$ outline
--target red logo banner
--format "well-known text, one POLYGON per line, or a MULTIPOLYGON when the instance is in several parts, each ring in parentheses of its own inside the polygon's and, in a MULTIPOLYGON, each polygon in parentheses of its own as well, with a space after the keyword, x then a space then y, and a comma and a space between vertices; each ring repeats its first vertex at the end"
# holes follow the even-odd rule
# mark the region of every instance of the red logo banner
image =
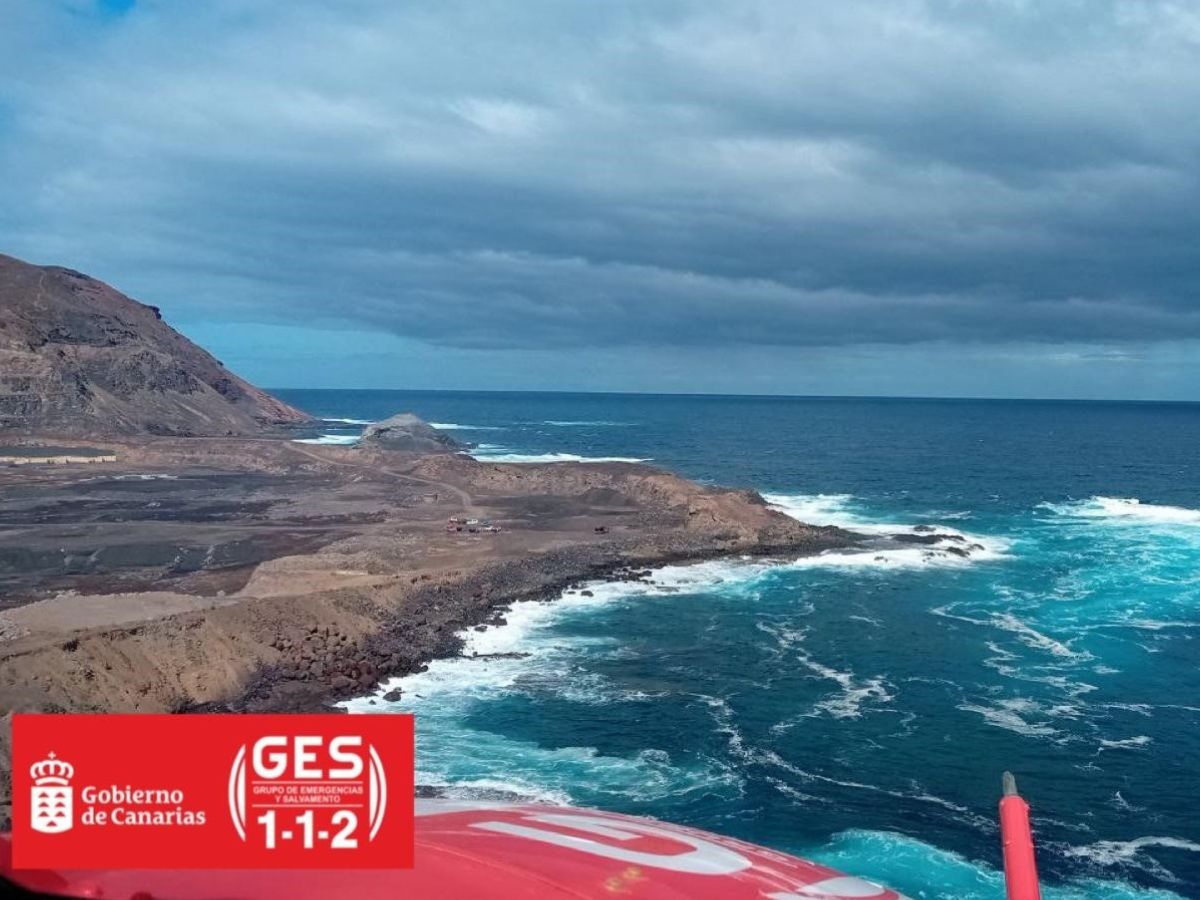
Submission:
POLYGON ((410 868, 413 863, 414 735, 411 715, 17 715, 13 716, 13 868, 410 868))

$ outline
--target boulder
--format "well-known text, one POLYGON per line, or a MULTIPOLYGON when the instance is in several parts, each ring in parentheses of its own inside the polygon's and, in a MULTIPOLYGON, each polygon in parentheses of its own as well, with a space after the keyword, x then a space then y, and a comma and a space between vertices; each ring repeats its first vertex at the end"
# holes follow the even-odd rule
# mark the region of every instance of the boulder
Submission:
POLYGON ((366 427, 359 442, 360 446, 426 454, 451 453, 465 450, 466 446, 434 428, 413 414, 402 413, 366 427))

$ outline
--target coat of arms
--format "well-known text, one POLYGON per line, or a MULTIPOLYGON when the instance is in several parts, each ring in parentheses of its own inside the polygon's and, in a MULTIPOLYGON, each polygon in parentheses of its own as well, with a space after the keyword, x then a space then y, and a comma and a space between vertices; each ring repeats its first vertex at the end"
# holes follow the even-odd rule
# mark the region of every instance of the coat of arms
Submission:
POLYGON ((73 792, 70 781, 74 773, 73 766, 56 758, 52 751, 45 760, 33 764, 30 768, 33 784, 31 791, 31 827, 36 831, 53 834, 67 831, 73 827, 73 792))

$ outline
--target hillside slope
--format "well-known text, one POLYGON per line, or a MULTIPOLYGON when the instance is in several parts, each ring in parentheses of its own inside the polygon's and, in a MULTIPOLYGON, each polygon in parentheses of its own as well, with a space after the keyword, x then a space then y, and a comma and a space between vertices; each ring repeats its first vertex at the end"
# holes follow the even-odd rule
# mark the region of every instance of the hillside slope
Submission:
POLYGON ((134 301, 100 281, 66 268, 37 266, 0 254, 0 432, 82 434, 251 435, 273 427, 304 424, 310 417, 234 375, 216 359, 163 322, 157 309, 134 301))

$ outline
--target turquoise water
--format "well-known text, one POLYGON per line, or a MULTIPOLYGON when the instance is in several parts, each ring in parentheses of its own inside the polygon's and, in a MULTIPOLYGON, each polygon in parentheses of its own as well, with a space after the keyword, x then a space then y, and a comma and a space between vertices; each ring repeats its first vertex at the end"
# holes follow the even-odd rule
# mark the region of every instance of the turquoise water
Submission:
MULTIPOLYGON (((370 419, 408 408, 479 444, 479 457, 515 460, 561 457, 647 459, 700 479, 758 488, 783 511, 808 521, 893 530, 929 524, 959 532, 985 548, 968 560, 924 547, 765 564, 736 561, 663 569, 650 585, 604 585, 555 603, 518 606, 506 627, 469 636, 473 649, 526 651, 524 659, 443 661, 402 682, 405 698, 391 708, 417 713, 419 781, 467 796, 511 794, 657 816, 796 852, 926 899, 1003 897, 995 812, 1001 770, 1013 769, 1034 809, 1039 859, 1050 899, 1200 896, 1200 642, 1200 408, 1182 405, 481 394, 288 392, 289 399, 322 416, 370 419)), ((343 422, 326 432, 352 441, 357 427, 343 422)))

